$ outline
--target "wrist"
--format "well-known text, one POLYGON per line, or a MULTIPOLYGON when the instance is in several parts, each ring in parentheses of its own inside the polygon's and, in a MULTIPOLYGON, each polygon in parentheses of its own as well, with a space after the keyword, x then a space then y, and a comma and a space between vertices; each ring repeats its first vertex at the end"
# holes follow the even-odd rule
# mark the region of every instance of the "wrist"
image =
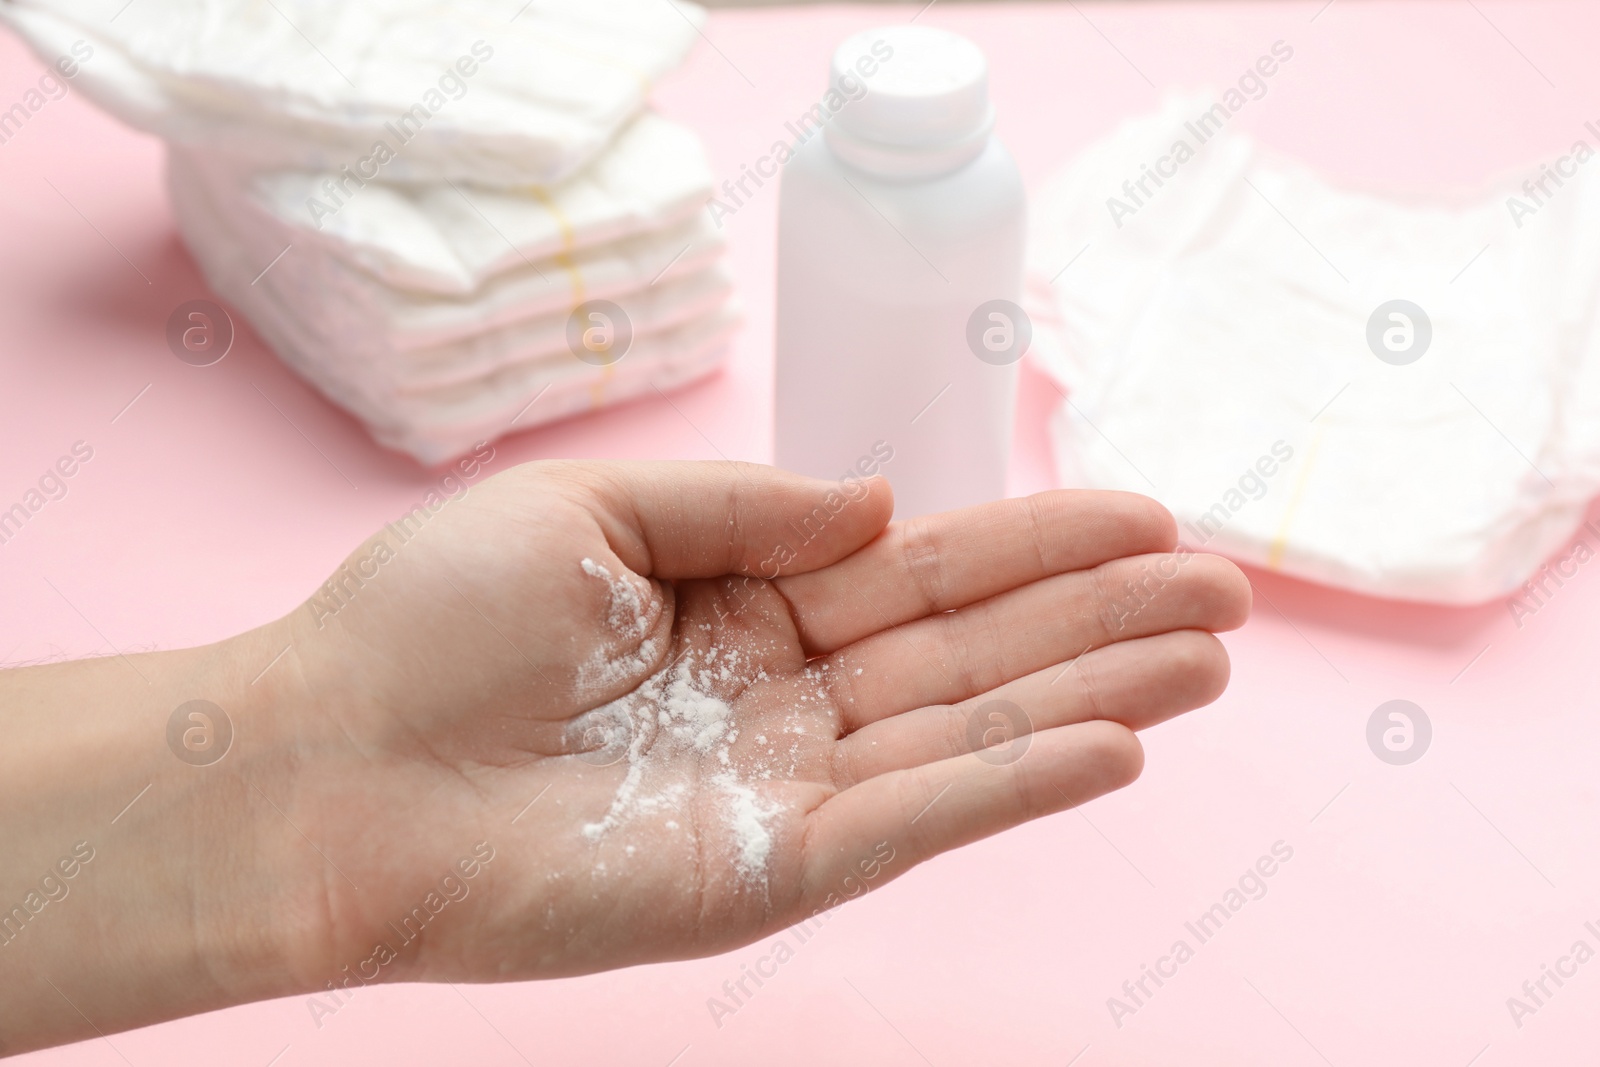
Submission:
POLYGON ((257 674, 282 647, 271 626, 204 648, 99 659, 0 673, 0 708, 9 743, 0 753, 0 804, 18 829, 0 876, 0 910, 12 917, 0 927, 0 1049, 12 1052, 295 991, 304 984, 294 967, 296 936, 316 924, 292 918, 316 897, 296 885, 308 876, 290 846, 295 833, 264 796, 281 805, 295 770, 292 731, 282 705, 293 677, 271 684, 257 674))
POLYGON ((297 966, 305 944, 325 932, 322 862, 304 834, 318 841, 318 829, 298 814, 293 798, 306 756, 298 739, 306 698, 286 626, 274 623, 197 651, 186 702, 173 704, 163 735, 164 779, 172 788, 174 815, 189 822, 189 853, 179 867, 196 888, 194 933, 197 956, 216 983, 218 995, 229 1004, 298 992, 308 980, 297 966))

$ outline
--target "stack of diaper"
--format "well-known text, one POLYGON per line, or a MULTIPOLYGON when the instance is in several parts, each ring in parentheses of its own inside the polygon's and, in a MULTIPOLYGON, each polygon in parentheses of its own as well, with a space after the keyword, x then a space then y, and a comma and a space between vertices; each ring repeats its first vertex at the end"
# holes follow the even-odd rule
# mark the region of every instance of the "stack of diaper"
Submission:
POLYGON ((413 0, 152 0, 50 3, 25 0, 0 9, 42 57, 53 59, 84 39, 94 48, 75 84, 117 116, 168 139, 170 189, 181 232, 215 290, 241 310, 282 357, 330 397, 359 416, 379 441, 434 464, 505 432, 692 380, 719 365, 737 318, 719 236, 701 208, 711 193, 711 174, 695 134, 643 109, 651 83, 683 59, 704 12, 675 0, 534 0, 524 5, 468 0, 449 5, 413 0))
POLYGON ((718 232, 703 212, 710 174, 693 133, 647 112, 632 122, 597 161, 556 186, 493 189, 452 182, 354 187, 338 212, 311 223, 306 204, 331 203, 325 172, 245 171, 194 148, 172 146, 168 178, 180 227, 214 288, 242 310, 282 357, 336 401, 362 417, 378 440, 432 464, 506 432, 688 381, 718 365, 735 320, 718 232), (596 326, 621 333, 615 352, 584 350, 580 339, 596 326), (591 321, 588 302, 604 300, 616 307, 591 321))
POLYGON ((1258 565, 1372 594, 1426 602, 1475 603, 1512 593, 1573 535, 1600 486, 1600 173, 1593 127, 1580 131, 1585 147, 1544 168, 1534 164, 1471 195, 1382 196, 1347 189, 1221 125, 1222 105, 1204 97, 1173 100, 1162 112, 1132 120, 1080 153, 1034 204, 1034 354, 1068 392, 1053 425, 1063 481, 1153 494, 1174 512, 1185 541, 1258 565))

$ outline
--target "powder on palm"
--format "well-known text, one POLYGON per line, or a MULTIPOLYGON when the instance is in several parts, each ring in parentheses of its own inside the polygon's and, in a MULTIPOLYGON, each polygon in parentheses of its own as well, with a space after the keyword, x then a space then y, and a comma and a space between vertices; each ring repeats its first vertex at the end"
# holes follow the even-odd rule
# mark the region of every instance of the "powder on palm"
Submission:
POLYGON ((735 862, 746 879, 764 879, 773 841, 768 822, 777 809, 773 806, 763 803, 753 790, 729 772, 714 777, 711 781, 731 797, 731 822, 738 848, 735 862))
POLYGON ((614 577, 606 566, 586 557, 579 563, 585 574, 603 581, 608 585, 608 622, 614 632, 623 637, 641 636, 647 628, 652 613, 646 599, 634 585, 622 577, 614 577))
MULTIPOLYGON (((660 609, 659 603, 654 596, 644 593, 625 577, 616 576, 604 565, 586 557, 579 564, 585 575, 604 581, 608 589, 607 625, 612 634, 622 643, 643 637, 648 633, 660 609)), ((654 663, 659 647, 655 638, 644 638, 633 652, 620 655, 610 655, 602 648, 579 667, 577 682, 580 694, 614 689, 621 682, 637 677, 654 663)))
MULTIPOLYGON (((573 725, 574 736, 604 739, 600 755, 628 765, 604 817, 581 828, 586 839, 597 843, 617 828, 645 816, 680 810, 690 791, 690 783, 698 774, 716 796, 716 815, 734 844, 733 865, 745 882, 764 887, 773 844, 770 824, 779 807, 763 801, 751 783, 772 777, 768 760, 742 769, 731 756, 730 747, 740 736, 732 708, 724 697, 767 675, 741 651, 713 644, 701 654, 686 650, 650 675, 632 691, 579 717, 573 725)), ((581 562, 585 573, 609 585, 607 626, 620 641, 638 637, 649 628, 654 613, 632 584, 587 558, 581 562)), ((589 664, 585 674, 619 681, 637 677, 648 665, 640 662, 647 641, 635 652, 589 664)))

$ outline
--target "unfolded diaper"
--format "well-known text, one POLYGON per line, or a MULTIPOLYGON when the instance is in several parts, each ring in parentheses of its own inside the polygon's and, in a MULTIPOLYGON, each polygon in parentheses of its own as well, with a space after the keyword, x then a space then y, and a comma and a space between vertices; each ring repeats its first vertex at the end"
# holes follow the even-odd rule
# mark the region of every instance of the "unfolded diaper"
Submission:
POLYGON ((1064 482, 1155 495, 1175 513, 1184 541, 1265 567, 1376 595, 1444 603, 1475 603, 1511 593, 1571 536, 1600 484, 1600 344, 1594 315, 1600 291, 1600 162, 1573 148, 1555 181, 1523 186, 1539 169, 1460 195, 1381 195, 1338 188, 1311 169, 1229 131, 1210 99, 1174 99, 1160 114, 1130 122, 1084 152, 1035 199, 1030 301, 1037 358, 1068 395, 1052 425, 1064 482))
POLYGON ((624 123, 639 111, 653 82, 683 59, 704 17, 703 9, 680 0, 537 0, 522 7, 479 0, 345 0, 10 0, 0 4, 0 16, 51 60, 85 39, 95 52, 74 83, 109 111, 142 130, 268 168, 337 172, 346 166, 360 177, 397 181, 470 180, 487 186, 563 181, 593 158, 624 123))

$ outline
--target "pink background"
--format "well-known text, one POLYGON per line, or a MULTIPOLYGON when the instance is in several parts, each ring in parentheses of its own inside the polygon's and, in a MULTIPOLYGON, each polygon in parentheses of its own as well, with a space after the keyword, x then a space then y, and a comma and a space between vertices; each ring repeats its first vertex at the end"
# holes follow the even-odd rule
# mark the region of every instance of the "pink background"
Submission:
MULTIPOLYGON (((766 950, 559 982, 492 987, 370 987, 319 1029, 301 998, 245 1007, 23 1058, 36 1065, 306 1064, 741 1063, 1030 1064, 1511 1064, 1593 1060, 1600 962, 1592 962, 1517 1030, 1504 1001, 1571 945, 1600 914, 1594 636, 1600 633, 1600 586, 1586 568, 1519 629, 1504 605, 1441 611, 1355 598, 1256 572, 1257 618, 1229 639, 1235 681, 1216 706, 1148 733, 1146 776, 1126 791, 937 860, 842 911, 742 1010, 716 1028, 705 1000, 766 950), (1114 1026, 1105 1001, 1174 940, 1280 839, 1294 858, 1135 1015, 1114 1026), (1434 724, 1433 748, 1411 767, 1379 763, 1363 739, 1371 710, 1392 697, 1417 701, 1434 724)), ((74 96, 49 105, 0 151, 0 499, 15 501, 77 439, 91 443, 96 457, 0 554, 0 660, 10 663, 208 642, 291 610, 360 538, 422 494, 430 474, 384 450, 276 361, 246 329, 222 364, 196 370, 167 352, 162 324, 179 302, 209 295, 176 236, 162 188, 160 145, 117 125, 74 96)), ((1033 185, 1124 116, 1155 107, 1166 88, 1226 84, 1281 38, 1296 54, 1240 119, 1268 142, 1349 180, 1457 183, 1560 154, 1600 112, 1600 7, 1591 3, 1313 3, 936 5, 921 20, 965 32, 989 52, 1001 131, 1033 185)), ((497 466, 546 457, 769 458, 774 190, 769 186, 730 222, 732 259, 750 316, 726 374, 666 402, 644 402, 504 441, 497 466)), ((900 7, 717 13, 689 63, 658 90, 660 109, 701 129, 720 175, 757 156, 819 92, 829 46, 851 31, 911 15, 900 7)), ((1026 373, 1013 490, 1025 493, 1052 483, 1043 424, 1054 394, 1026 373)), ((0 107, 17 100, 41 68, 11 38, 0 40, 0 107)))

